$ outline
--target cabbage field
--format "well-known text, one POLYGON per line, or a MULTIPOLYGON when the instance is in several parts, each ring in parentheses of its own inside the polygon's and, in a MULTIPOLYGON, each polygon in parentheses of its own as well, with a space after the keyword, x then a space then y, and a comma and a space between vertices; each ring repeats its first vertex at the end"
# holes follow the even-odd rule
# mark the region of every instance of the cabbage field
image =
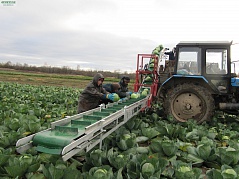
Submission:
POLYGON ((177 123, 171 118, 166 119, 158 115, 161 108, 161 104, 155 104, 152 110, 145 113, 140 113, 123 126, 106 138, 103 142, 102 150, 96 147, 91 151, 87 153, 81 152, 65 162, 61 158, 61 156, 42 153, 38 153, 34 147, 30 149, 24 154, 20 155, 15 150, 16 141, 21 138, 45 129, 49 128, 51 122, 58 120, 67 116, 76 114, 77 102, 81 89, 66 87, 41 86, 25 85, 16 83, 0 82, 0 178, 7 179, 11 178, 26 179, 59 179, 63 178, 68 179, 148 179, 171 178, 198 179, 202 178, 213 179, 239 179, 239 125, 237 116, 229 115, 216 114, 210 122, 199 125, 191 120, 185 123, 177 123))

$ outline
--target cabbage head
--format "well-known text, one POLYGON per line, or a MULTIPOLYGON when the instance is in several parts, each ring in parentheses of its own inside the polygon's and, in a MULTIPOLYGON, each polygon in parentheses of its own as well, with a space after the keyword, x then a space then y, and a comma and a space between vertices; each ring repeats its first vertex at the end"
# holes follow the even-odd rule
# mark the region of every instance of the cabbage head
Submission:
POLYGON ((222 171, 222 175, 224 179, 232 179, 238 177, 238 176, 234 169, 224 169, 226 170, 222 171))
POLYGON ((143 176, 147 177, 148 178, 154 174, 155 173, 155 169, 153 165, 154 164, 148 163, 144 163, 146 164, 143 164, 142 168, 142 172, 143 176))
POLYGON ((104 165, 100 167, 94 167, 89 170, 88 178, 101 179, 113 179, 113 175, 112 168, 108 165, 104 165))
POLYGON ((116 102, 120 100, 120 98, 118 94, 114 93, 113 92, 114 99, 113 97, 113 102, 116 102))

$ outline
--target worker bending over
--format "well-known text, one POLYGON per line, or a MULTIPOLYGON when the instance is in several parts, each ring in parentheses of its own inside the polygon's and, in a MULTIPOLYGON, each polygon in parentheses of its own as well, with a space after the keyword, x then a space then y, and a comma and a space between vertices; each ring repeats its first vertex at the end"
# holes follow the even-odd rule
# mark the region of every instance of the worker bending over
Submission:
POLYGON ((113 101, 114 99, 114 95, 110 93, 109 93, 104 89, 102 85, 104 80, 104 76, 102 74, 98 73, 93 77, 93 79, 86 87, 82 92, 79 97, 78 104, 78 113, 81 113, 95 108, 99 106, 102 102, 102 100, 104 100, 108 99, 113 101))
POLYGON ((122 78, 119 83, 120 87, 118 91, 119 92, 115 92, 119 95, 120 98, 131 97, 129 96, 133 93, 129 91, 128 90, 128 83, 130 82, 130 78, 126 76, 122 77, 122 78))

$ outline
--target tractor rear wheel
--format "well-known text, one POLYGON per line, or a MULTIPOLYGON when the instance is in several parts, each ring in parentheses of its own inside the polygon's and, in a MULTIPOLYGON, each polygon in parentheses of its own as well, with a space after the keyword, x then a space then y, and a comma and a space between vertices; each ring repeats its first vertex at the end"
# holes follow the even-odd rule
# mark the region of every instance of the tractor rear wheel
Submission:
POLYGON ((186 122, 189 119, 193 119, 197 121, 197 123, 201 123, 204 121, 210 120, 213 115, 215 106, 214 104, 214 100, 212 96, 208 90, 202 86, 197 85, 190 83, 184 83, 178 85, 174 88, 169 89, 164 99, 164 109, 167 115, 172 115, 176 121, 182 122, 186 122))

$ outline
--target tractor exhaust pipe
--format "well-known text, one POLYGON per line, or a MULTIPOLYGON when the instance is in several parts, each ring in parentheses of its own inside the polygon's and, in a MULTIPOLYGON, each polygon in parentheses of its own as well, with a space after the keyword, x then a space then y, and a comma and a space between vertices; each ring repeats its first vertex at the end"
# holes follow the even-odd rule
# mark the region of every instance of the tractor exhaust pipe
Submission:
POLYGON ((239 103, 219 103, 219 109, 224 110, 239 110, 239 103))

